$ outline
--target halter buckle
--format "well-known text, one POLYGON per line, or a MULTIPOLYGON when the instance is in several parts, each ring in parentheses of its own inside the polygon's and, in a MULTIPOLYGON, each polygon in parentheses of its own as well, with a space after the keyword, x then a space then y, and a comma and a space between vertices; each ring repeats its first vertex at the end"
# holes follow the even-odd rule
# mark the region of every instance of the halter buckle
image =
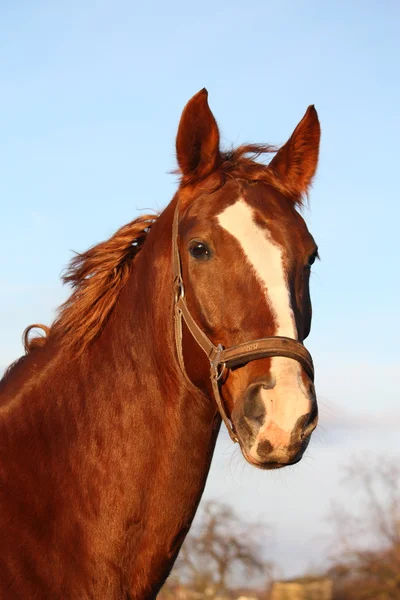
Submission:
POLYGON ((214 368, 212 370, 212 376, 214 380, 218 382, 219 381, 222 379, 226 371, 226 364, 224 363, 220 363, 218 364, 222 367, 221 368, 219 371, 218 365, 214 368))
POLYGON ((226 362, 221 362, 220 357, 224 347, 220 344, 218 344, 214 357, 210 361, 212 377, 215 381, 221 380, 226 370, 226 362), (220 365, 223 368, 219 369, 220 365))
POLYGON ((185 294, 183 282, 180 276, 177 276, 174 281, 174 289, 175 305, 182 297, 183 299, 185 294))

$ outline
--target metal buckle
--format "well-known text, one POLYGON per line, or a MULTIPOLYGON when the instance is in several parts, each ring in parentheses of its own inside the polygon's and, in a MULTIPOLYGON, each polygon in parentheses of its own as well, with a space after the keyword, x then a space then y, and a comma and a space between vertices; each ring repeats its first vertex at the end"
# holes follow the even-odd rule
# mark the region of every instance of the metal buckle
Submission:
POLYGON ((174 283, 175 287, 175 303, 176 303, 180 300, 178 299, 184 298, 184 294, 185 295, 183 282, 179 276, 175 279, 174 283))
POLYGON ((219 365, 222 367, 219 373, 218 370, 218 365, 215 368, 212 375, 215 381, 220 381, 223 377, 226 371, 226 364, 224 363, 219 363, 219 365))
POLYGON ((225 362, 220 362, 219 358, 224 347, 220 344, 218 344, 216 353, 213 359, 210 361, 212 377, 215 381, 221 380, 226 370, 226 366, 225 362), (222 369, 220 371, 219 368, 221 365, 222 369))

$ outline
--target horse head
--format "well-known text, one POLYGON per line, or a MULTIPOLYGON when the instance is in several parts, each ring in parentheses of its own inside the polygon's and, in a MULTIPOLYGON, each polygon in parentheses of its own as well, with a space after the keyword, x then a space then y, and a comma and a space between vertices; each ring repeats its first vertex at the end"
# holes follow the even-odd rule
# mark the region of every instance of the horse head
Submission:
POLYGON ((319 121, 314 107, 310 106, 288 141, 266 165, 255 161, 254 156, 273 151, 272 147, 252 145, 242 146, 231 152, 221 152, 218 126, 208 104, 206 90, 202 90, 191 99, 184 109, 177 134, 176 147, 181 180, 176 199, 175 263, 179 263, 174 275, 178 280, 178 321, 183 316, 184 323, 177 345, 182 367, 189 381, 212 397, 220 394, 221 413, 234 439, 239 441, 244 456, 249 463, 264 469, 279 468, 299 461, 317 424, 318 415, 311 358, 302 361, 303 342, 309 333, 311 324, 311 305, 309 289, 310 269, 318 254, 317 246, 299 211, 317 168, 320 133, 319 121), (239 347, 245 355, 226 367, 224 360, 219 360, 220 370, 210 374, 210 365, 219 351, 239 347), (255 352, 263 339, 274 346, 274 340, 289 347, 289 351, 255 352))

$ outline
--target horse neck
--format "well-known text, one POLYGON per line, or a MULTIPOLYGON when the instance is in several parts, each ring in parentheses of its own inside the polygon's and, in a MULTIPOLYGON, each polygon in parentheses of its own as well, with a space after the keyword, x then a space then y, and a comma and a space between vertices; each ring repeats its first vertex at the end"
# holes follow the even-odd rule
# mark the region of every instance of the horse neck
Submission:
MULTIPOLYGON (((167 575, 192 520, 205 485, 219 425, 213 403, 185 381, 177 363, 173 335, 171 237, 173 207, 169 207, 155 225, 134 261, 132 273, 103 332, 81 356, 75 358, 55 337, 26 357, 7 384, 9 402, 2 408, 0 423, 3 465, 7 467, 9 497, 14 499, 7 509, 15 516, 15 522, 24 522, 29 539, 43 545, 41 556, 48 556, 48 561, 63 565, 64 571, 53 575, 72 582, 83 581, 94 568, 98 579, 97 556, 106 564, 114 564, 124 572, 114 577, 124 579, 132 592, 131 598, 151 598, 167 575), (74 563, 69 563, 64 554, 69 548, 79 555, 74 563), (76 545, 76 530, 85 532, 84 545, 76 545), (62 545, 55 543, 54 532, 64 540, 62 545), (25 500, 41 498, 39 505, 25 500), (38 529, 42 532, 40 542, 35 536, 38 529), (69 564, 71 573, 63 573, 69 564)), ((18 539, 8 549, 11 555, 19 552, 18 539)), ((6 511, 4 522, 0 513, 0 529, 8 524, 6 511)))
POLYGON ((152 573, 158 572, 161 581, 172 563, 190 525, 203 491, 217 437, 219 422, 213 402, 194 387, 186 383, 177 361, 175 346, 173 320, 172 249, 171 237, 173 205, 161 215, 150 232, 142 250, 135 260, 134 272, 123 291, 115 313, 102 342, 97 348, 98 357, 114 356, 111 368, 115 375, 114 396, 123 417, 115 430, 117 446, 124 438, 126 445, 127 464, 130 492, 133 504, 127 508, 131 519, 142 519, 151 524, 151 537, 145 529, 140 537, 139 548, 130 572, 143 574, 137 581, 132 574, 132 587, 143 589, 149 584, 144 574, 152 564, 152 573))

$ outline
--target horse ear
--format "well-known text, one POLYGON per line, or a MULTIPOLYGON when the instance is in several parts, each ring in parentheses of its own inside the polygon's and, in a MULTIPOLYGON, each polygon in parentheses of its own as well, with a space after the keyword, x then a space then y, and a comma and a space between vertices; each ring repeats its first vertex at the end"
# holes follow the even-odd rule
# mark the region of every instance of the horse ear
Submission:
POLYGON ((219 141, 219 132, 217 124, 208 104, 208 91, 204 88, 189 100, 183 111, 178 130, 176 142, 177 161, 182 175, 182 181, 185 183, 203 178, 217 168, 220 160, 219 141))
POLYGON ((313 105, 308 108, 303 118, 297 126, 289 140, 279 150, 269 165, 282 180, 297 200, 300 201, 302 195, 306 194, 317 168, 319 151, 320 135, 320 126, 317 113, 313 105))

